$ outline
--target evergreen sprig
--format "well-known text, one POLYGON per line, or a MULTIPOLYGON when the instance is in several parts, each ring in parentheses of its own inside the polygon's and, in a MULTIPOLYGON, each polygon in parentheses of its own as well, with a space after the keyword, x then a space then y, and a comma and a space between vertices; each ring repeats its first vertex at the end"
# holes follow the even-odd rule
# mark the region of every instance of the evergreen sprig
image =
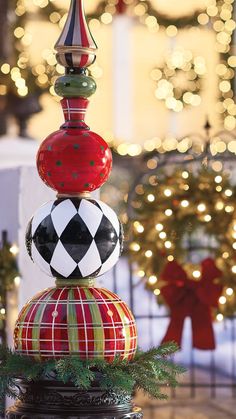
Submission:
POLYGON ((171 386, 175 387, 178 383, 177 376, 185 371, 183 367, 175 364, 167 358, 176 352, 179 349, 175 343, 168 343, 159 347, 153 348, 145 352, 138 350, 136 355, 132 361, 120 360, 118 357, 111 363, 101 359, 92 359, 82 360, 77 357, 64 358, 57 360, 52 360, 38 361, 26 356, 21 355, 4 346, 0 345, 0 397, 4 397, 7 395, 13 398, 17 398, 17 379, 23 379, 27 381, 34 381, 49 377, 55 380, 73 384, 81 390, 86 390, 97 383, 103 390, 113 389, 124 392, 131 393, 134 388, 141 389, 150 396, 160 399, 168 398, 161 390, 162 386, 171 386))

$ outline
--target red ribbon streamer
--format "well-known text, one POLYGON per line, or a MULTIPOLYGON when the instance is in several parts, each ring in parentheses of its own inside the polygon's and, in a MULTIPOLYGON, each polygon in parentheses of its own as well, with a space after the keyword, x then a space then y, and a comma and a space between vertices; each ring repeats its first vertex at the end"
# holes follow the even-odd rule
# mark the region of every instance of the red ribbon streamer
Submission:
POLYGON ((118 0, 116 7, 116 10, 118 14, 122 14, 124 13, 126 8, 126 4, 125 4, 124 0, 118 0))
POLYGON ((171 311, 171 319, 165 336, 163 342, 174 341, 181 347, 181 343, 185 317, 190 317, 192 324, 193 347, 198 349, 209 350, 215 349, 215 340, 212 319, 211 307, 217 307, 219 298, 222 293, 223 287, 214 281, 222 276, 222 272, 217 268, 214 259, 208 258, 201 263, 201 281, 196 281, 190 280, 181 265, 175 261, 167 263, 161 275, 161 279, 169 283, 162 287, 162 294, 171 311))

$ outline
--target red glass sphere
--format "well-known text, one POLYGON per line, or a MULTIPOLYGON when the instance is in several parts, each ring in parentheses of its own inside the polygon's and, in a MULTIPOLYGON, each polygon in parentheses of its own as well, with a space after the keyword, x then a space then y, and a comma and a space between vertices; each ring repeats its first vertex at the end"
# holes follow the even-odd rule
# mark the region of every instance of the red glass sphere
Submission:
POLYGON ((115 294, 104 288, 65 286, 45 290, 35 296, 23 307, 16 324, 14 338, 16 351, 20 354, 29 356, 35 359, 56 359, 75 355, 82 359, 99 358, 112 362, 116 358, 132 360, 136 352, 137 344, 137 332, 134 317, 126 304, 115 294))
POLYGON ((106 142, 98 135, 90 130, 79 128, 65 128, 59 130, 48 136, 40 146, 37 157, 37 166, 39 174, 42 179, 48 186, 62 194, 69 194, 78 193, 86 191, 92 192, 102 186, 107 180, 110 174, 112 166, 112 154, 106 142))

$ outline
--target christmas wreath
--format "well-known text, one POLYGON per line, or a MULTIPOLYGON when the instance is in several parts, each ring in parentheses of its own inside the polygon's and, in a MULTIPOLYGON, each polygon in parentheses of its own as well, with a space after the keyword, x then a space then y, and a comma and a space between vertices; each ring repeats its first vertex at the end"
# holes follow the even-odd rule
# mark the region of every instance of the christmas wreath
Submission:
POLYGON ((156 98, 164 102, 166 107, 176 112, 180 112, 184 107, 197 106, 201 103, 201 98, 199 94, 202 89, 204 75, 206 72, 206 66, 204 58, 199 56, 193 57, 192 51, 181 49, 177 49, 167 55, 166 59, 162 65, 153 69, 151 73, 152 79, 156 81, 157 85, 155 92, 156 98))
POLYGON ((236 253, 236 187, 231 184, 230 176, 225 173, 219 173, 207 168, 203 168, 197 173, 191 173, 184 169, 178 169, 171 174, 161 173, 157 176, 152 174, 147 175, 144 183, 136 186, 135 195, 132 202, 133 210, 133 215, 130 247, 132 260, 136 263, 139 275, 146 281, 146 285, 157 297, 159 302, 165 301, 169 306, 178 296, 175 292, 187 289, 202 301, 208 299, 209 306, 214 308, 218 320, 222 320, 224 315, 230 315, 234 313, 236 308, 236 253))

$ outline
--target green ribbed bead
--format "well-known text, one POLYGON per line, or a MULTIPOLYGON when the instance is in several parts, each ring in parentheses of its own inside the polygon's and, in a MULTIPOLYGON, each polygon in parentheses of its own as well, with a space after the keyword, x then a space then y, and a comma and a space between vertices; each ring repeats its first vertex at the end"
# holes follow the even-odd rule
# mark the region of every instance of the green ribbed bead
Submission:
POLYGON ((73 75, 65 75, 58 78, 55 83, 55 91, 59 96, 68 98, 73 97, 83 97, 87 98, 91 96, 91 95, 95 93, 97 87, 96 83, 92 77, 87 76, 83 74, 77 74, 73 75))

